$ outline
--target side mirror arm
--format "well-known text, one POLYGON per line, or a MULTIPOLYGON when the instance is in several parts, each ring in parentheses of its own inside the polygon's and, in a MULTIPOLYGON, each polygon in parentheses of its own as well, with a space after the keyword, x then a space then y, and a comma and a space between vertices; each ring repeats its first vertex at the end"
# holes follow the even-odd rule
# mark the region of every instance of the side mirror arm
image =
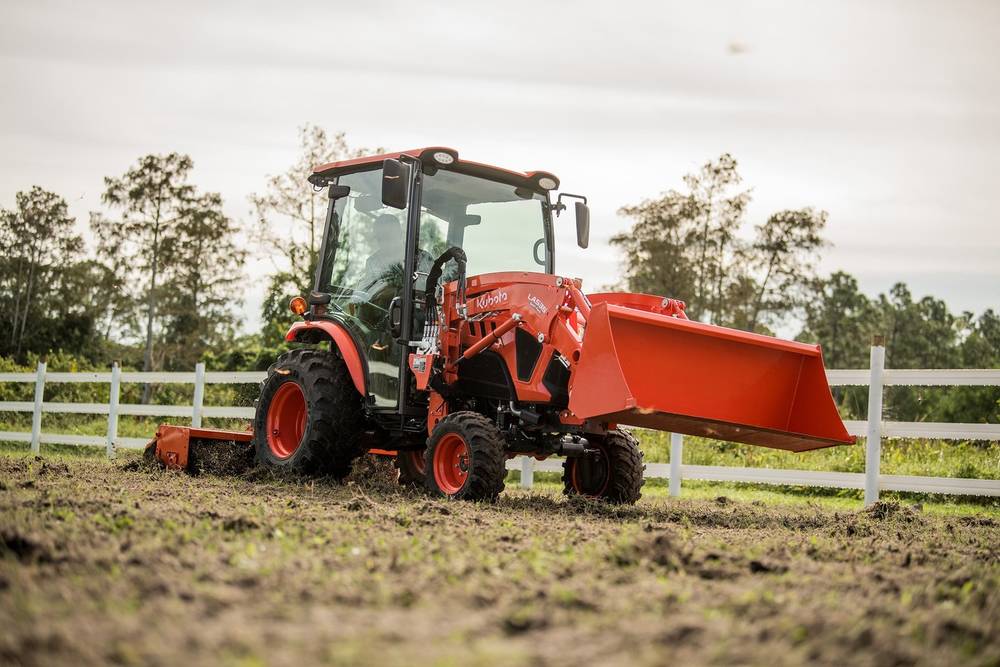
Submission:
POLYGON ((568 193, 560 193, 557 199, 557 203, 553 207, 557 217, 566 209, 566 205, 562 201, 564 197, 567 198, 578 199, 575 203, 575 208, 577 235, 577 241, 580 248, 587 248, 589 245, 589 235, 590 227, 589 208, 587 205, 587 199, 585 196, 568 193))

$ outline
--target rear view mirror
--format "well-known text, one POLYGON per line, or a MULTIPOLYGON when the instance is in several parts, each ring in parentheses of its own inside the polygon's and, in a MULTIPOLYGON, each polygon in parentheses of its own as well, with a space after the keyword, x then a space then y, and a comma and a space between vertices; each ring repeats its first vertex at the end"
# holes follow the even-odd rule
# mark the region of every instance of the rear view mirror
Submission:
POLYGON ((335 201, 340 199, 349 195, 351 190, 349 186, 341 185, 329 185, 328 195, 329 199, 335 201))
POLYGON ((409 168, 400 161, 395 159, 387 159, 383 161, 382 182, 382 201, 384 205, 399 209, 406 209, 408 201, 409 168))
POLYGON ((575 211, 577 235, 577 241, 580 248, 587 248, 589 244, 589 231, 590 227, 589 212, 588 206, 584 203, 579 201, 575 203, 575 211))

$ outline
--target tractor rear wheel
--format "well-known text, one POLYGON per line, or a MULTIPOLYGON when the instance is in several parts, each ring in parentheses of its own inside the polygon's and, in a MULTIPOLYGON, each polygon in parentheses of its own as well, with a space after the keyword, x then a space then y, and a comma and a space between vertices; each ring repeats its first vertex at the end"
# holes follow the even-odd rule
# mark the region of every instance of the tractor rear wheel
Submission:
POLYGON ((493 421, 475 412, 464 411, 451 414, 436 425, 429 439, 424 458, 425 464, 425 486, 432 494, 449 496, 457 499, 494 501, 503 490, 506 473, 505 442, 501 433, 493 421))
POLYGON ((423 487, 425 484, 425 475, 426 469, 424 457, 425 453, 424 450, 409 450, 398 452, 395 458, 395 465, 399 472, 398 480, 400 485, 416 487, 423 487))
POLYGON ((604 438, 589 437, 590 443, 589 447, 598 450, 595 454, 569 458, 563 464, 564 493, 598 498, 614 504, 634 504, 641 496, 641 488, 644 484, 642 454, 634 437, 626 432, 617 430, 609 432, 604 438))
POLYGON ((297 349, 282 354, 270 368, 262 386, 254 421, 254 444, 257 460, 264 465, 309 474, 330 475, 340 480, 349 473, 353 460, 363 452, 362 437, 364 426, 361 396, 354 387, 344 362, 333 352, 314 349, 297 349))

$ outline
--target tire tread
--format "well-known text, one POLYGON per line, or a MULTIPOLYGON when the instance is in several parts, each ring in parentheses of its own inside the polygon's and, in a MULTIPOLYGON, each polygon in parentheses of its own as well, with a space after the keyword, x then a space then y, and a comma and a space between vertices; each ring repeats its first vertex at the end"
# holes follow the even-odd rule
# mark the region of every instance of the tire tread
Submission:
POLYGON ((305 348, 285 352, 269 367, 264 381, 254 420, 254 443, 258 461, 265 465, 284 467, 303 473, 314 475, 328 475, 341 480, 349 474, 354 460, 363 453, 362 434, 365 426, 362 398, 354 387, 345 364, 341 358, 331 351, 305 348), (266 438, 266 409, 270 404, 269 398, 282 382, 275 379, 279 370, 284 375, 294 374, 305 394, 309 412, 309 422, 299 448, 289 459, 279 460, 271 455, 266 438))

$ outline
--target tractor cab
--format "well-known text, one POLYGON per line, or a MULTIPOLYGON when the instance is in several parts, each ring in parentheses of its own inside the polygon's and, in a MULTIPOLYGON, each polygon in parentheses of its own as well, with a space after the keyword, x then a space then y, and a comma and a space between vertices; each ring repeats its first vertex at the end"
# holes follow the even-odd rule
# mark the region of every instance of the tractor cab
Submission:
MULTIPOLYGON (((402 379, 407 377, 406 353, 420 339, 426 317, 423 297, 428 273, 435 261, 450 249, 460 248, 467 259, 466 272, 468 276, 499 272, 554 273, 553 218, 566 209, 561 197, 553 203, 550 193, 558 187, 558 178, 547 172, 521 173, 461 160, 453 149, 429 148, 331 163, 317 167, 310 180, 314 186, 329 188, 330 202, 308 317, 334 319, 348 329, 365 358, 368 399, 374 412, 426 415, 426 407, 402 379)), ((585 247, 590 223, 585 200, 576 202, 578 238, 585 247)), ((449 261, 442 266, 441 285, 458 277, 459 264, 449 261)))

